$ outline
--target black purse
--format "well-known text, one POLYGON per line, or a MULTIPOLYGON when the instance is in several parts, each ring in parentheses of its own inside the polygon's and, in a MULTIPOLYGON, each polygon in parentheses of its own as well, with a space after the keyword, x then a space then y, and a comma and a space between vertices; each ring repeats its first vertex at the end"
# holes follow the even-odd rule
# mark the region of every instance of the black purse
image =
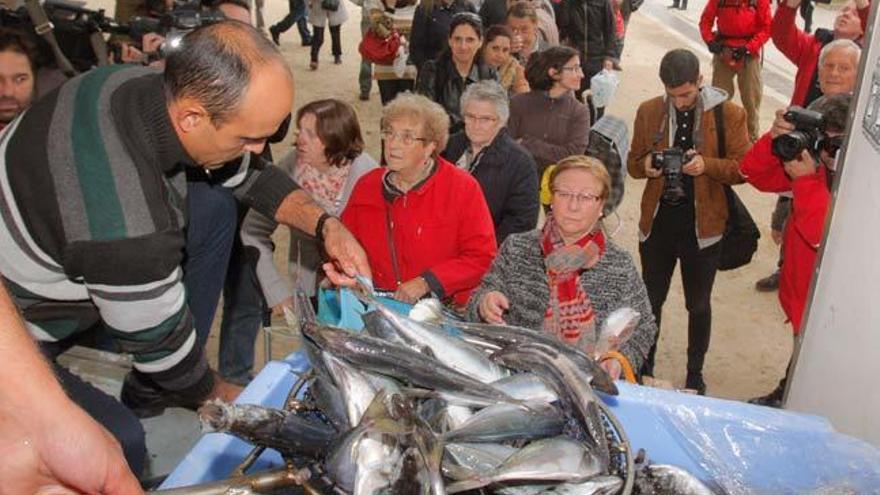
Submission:
MULTIPOLYGON (((757 249, 760 232, 748 210, 730 185, 724 185, 729 214, 725 230, 721 242, 718 264, 718 270, 723 271, 736 269, 750 263, 757 249)), ((716 125, 719 155, 722 157, 726 155, 726 149, 722 103, 715 108, 716 125)))

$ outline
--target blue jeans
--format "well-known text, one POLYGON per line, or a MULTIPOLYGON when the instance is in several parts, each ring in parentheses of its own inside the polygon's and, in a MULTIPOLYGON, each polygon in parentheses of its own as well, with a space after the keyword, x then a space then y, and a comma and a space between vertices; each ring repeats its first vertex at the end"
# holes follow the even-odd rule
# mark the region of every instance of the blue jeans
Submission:
POLYGON ((306 7, 305 0, 289 0, 289 13, 279 22, 270 28, 279 33, 285 32, 296 24, 302 41, 307 42, 312 39, 308 29, 308 13, 306 7))
POLYGON ((187 197, 188 225, 186 235, 185 257, 183 266, 187 300, 188 305, 193 317, 198 339, 197 345, 204 346, 207 340, 225 280, 233 244, 237 231, 237 203, 230 189, 202 180, 189 179, 187 186, 188 190, 187 197))
POLYGON ((251 379, 254 362, 255 342, 261 325, 267 323, 269 313, 258 282, 255 269, 259 254, 256 249, 243 246, 237 237, 224 289, 224 306, 221 327, 219 353, 219 372, 223 378, 235 383, 244 385, 251 379))

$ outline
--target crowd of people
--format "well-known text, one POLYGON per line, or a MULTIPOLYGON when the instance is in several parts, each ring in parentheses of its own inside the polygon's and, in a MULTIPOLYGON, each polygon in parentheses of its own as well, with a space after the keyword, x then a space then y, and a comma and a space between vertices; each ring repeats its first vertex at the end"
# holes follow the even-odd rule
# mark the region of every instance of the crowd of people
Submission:
MULTIPOLYGON (((0 268, 6 288, 0 291, 0 385, 13 387, 24 379, 36 386, 0 398, 0 443, 10 447, 0 478, 12 494, 63 486, 90 493, 135 493, 147 450, 139 418, 158 415, 167 407, 196 408, 209 399, 234 400, 254 371, 254 341, 267 316, 293 307, 295 289, 315 299, 322 288, 354 285, 356 274, 370 278, 379 292, 408 304, 434 296, 465 319, 544 330, 575 346, 585 346, 612 311, 628 306, 642 315, 632 337, 615 353, 598 358, 612 378, 652 378, 662 311, 676 264, 680 266, 689 325, 685 387, 704 395, 703 366, 711 335, 712 291, 730 218, 730 186, 746 182, 762 191, 781 194, 773 225, 780 248, 779 299, 795 335, 800 331, 854 89, 869 3, 857 0, 841 8, 832 28, 805 32, 794 24, 802 0, 783 0, 772 13, 768 0, 710 0, 699 25, 712 59, 712 84, 707 84, 698 58, 690 49, 670 49, 657 66, 664 93, 639 104, 630 141, 617 136, 608 146, 617 159, 593 151, 590 140, 620 126, 591 101, 591 78, 619 69, 626 21, 639 4, 629 0, 440 0, 363 2, 362 30, 394 35, 401 10, 411 9, 402 51, 415 71, 378 79, 383 106, 380 123, 361 122, 352 106, 339 99, 294 98, 294 78, 277 46, 284 31, 298 23, 303 45, 310 45, 310 68, 317 71, 324 26, 329 26, 334 63, 341 63, 340 25, 349 17, 343 1, 290 0, 290 14, 264 34, 250 26, 249 6, 237 0, 222 0, 214 6, 230 19, 189 32, 180 49, 146 69, 148 46, 124 50, 123 63, 95 68, 38 95, 34 48, 25 33, 0 28, 0 268), (60 365, 56 357, 78 343, 134 355, 118 402, 60 365), (761 136, 757 117, 761 99, 762 47, 769 38, 798 69, 790 108, 780 109, 771 129, 761 136), (605 229, 603 218, 616 207, 615 188, 624 167, 633 180, 645 180, 639 223, 639 266, 605 229), (779 142, 800 128, 793 114, 821 119, 813 140, 789 155, 779 142), (218 372, 208 367, 205 345, 222 293, 223 303, 218 372), (282 223, 292 229, 287 274, 273 263, 272 232, 282 223), (283 139, 291 126, 295 135, 295 148, 275 162, 266 144, 283 139), (381 157, 365 152, 362 126, 376 126, 382 139, 381 157), (731 100, 736 79, 743 106, 731 100), (95 461, 84 467, 76 460, 85 453, 95 461), (540 206, 542 178, 548 205, 540 206)), ((381 63, 361 60, 360 97, 364 100, 381 63)), ((777 389, 753 402, 779 407, 785 387, 785 377, 777 389)))

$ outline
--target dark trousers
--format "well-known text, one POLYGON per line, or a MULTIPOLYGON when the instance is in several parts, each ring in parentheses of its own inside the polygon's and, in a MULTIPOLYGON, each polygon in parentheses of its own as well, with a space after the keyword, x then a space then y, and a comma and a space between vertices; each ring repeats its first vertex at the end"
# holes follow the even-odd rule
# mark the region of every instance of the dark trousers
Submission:
POLYGON ((311 36, 308 29, 306 4, 304 0, 289 0, 289 13, 281 21, 270 28, 279 33, 283 33, 290 29, 296 23, 302 42, 306 42, 310 40, 311 36))
POLYGON ((237 237, 223 292, 223 318, 220 329, 219 362, 219 371, 222 377, 230 381, 243 385, 250 381, 254 364, 255 342, 261 325, 267 323, 269 315, 255 271, 259 253, 256 249, 243 246, 237 237))
MULTIPOLYGON (((698 248, 693 222, 676 222, 674 215, 664 215, 664 208, 660 207, 650 235, 639 247, 643 278, 658 328, 657 338, 659 338, 662 308, 668 293, 672 276, 677 262, 681 261, 681 272, 686 308, 688 312, 688 331, 687 370, 690 375, 702 373, 704 358, 709 346, 711 331, 711 297, 720 249, 718 243, 703 249, 698 248)), ((653 376, 657 342, 656 339, 642 368, 642 374, 653 376)))
MULTIPOLYGON (((318 55, 324 41, 324 27, 317 26, 313 26, 313 33, 311 49, 311 61, 315 62, 318 61, 318 55)), ((338 26, 330 26, 329 28, 331 39, 331 50, 333 56, 341 56, 342 52, 341 43, 341 34, 340 30, 341 26, 337 25, 338 26)))
POLYGON ((224 284, 233 243, 237 232, 237 204, 231 190, 204 180, 199 180, 191 177, 188 181, 187 194, 188 224, 186 235, 186 252, 183 266, 188 305, 193 316, 199 346, 206 343, 224 284))
MULTIPOLYGON (((41 350, 50 361, 57 378, 70 399, 80 407, 96 421, 109 431, 119 443, 129 467, 136 476, 140 476, 143 471, 147 452, 144 429, 136 415, 116 399, 90 384, 55 362, 57 357, 74 345, 87 345, 103 338, 103 333, 100 329, 80 334, 75 338, 57 342, 44 342, 40 344, 41 350)), ((64 421, 63 417, 58 421, 64 421)))
POLYGON ((390 80, 378 80, 377 82, 379 87, 381 100, 382 104, 384 105, 391 101, 400 93, 413 90, 415 81, 410 79, 394 79, 390 80))

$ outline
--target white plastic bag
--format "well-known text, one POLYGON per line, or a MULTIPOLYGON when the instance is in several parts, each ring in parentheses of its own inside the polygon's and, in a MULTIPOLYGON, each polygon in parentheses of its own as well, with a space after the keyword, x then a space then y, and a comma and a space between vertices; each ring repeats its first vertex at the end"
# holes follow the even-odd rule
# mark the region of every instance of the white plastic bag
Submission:
POLYGON ((591 78, 591 84, 590 89, 594 106, 598 108, 603 108, 610 104, 613 98, 619 84, 619 77, 615 72, 604 69, 591 78))
POLYGON ((404 37, 401 37, 401 43, 398 49, 397 54, 395 58, 393 63, 393 67, 395 75, 399 78, 403 78, 405 74, 406 70, 406 63, 408 58, 407 41, 404 37))

